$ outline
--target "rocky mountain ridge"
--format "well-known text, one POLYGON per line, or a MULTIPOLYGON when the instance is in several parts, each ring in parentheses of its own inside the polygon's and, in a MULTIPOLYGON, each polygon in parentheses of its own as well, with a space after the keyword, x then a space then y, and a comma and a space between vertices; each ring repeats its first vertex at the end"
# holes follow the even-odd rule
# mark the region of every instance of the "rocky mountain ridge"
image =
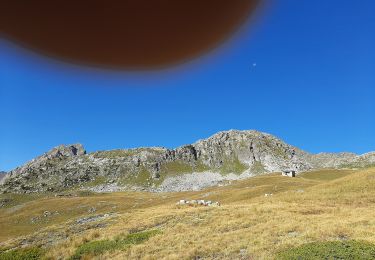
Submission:
POLYGON ((231 130, 218 133, 208 138, 200 140, 193 144, 186 145, 173 149, 158 147, 103 151, 99 151, 87 154, 82 145, 78 144, 56 147, 26 164, 11 171, 0 182, 0 192, 28 193, 33 192, 57 192, 69 189, 87 189, 95 191, 138 190, 159 191, 177 191, 202 188, 224 182, 274 172, 291 169, 300 172, 318 168, 349 168, 366 167, 375 164, 375 153, 360 155, 348 153, 332 153, 310 154, 286 143, 272 135, 252 130, 243 131, 231 130))
POLYGON ((4 178, 7 173, 4 171, 0 171, 0 182, 2 178, 4 178))

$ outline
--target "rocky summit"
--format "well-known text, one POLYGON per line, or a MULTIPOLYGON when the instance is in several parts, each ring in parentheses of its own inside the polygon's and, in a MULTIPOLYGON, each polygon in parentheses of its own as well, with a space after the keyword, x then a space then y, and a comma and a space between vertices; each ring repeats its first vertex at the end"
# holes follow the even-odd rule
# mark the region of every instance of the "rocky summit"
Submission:
POLYGON ((206 139, 200 140, 193 144, 181 146, 175 149, 168 149, 161 147, 155 147, 101 151, 87 153, 81 144, 61 145, 23 165, 9 172, 0 182, 0 192, 7 193, 58 192, 70 189, 90 190, 97 192, 105 192, 125 190, 171 191, 197 190, 210 186, 224 184, 233 180, 243 179, 258 175, 289 170, 300 172, 322 168, 362 168, 375 165, 375 153, 369 153, 362 155, 358 155, 351 153, 330 153, 310 154, 286 143, 272 135, 252 130, 245 131, 231 130, 218 133, 206 139))

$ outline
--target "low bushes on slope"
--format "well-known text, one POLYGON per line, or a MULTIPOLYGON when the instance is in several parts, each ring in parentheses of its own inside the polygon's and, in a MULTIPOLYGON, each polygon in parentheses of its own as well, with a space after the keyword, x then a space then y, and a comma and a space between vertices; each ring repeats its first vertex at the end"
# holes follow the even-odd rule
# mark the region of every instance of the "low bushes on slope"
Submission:
POLYGON ((41 259, 41 258, 44 253, 45 252, 41 249, 32 247, 34 248, 28 248, 11 250, 3 252, 0 251, 0 259, 3 260, 26 260, 24 259, 31 260, 36 260, 41 259))
POLYGON ((69 259, 74 260, 78 260, 85 256, 97 256, 109 251, 119 250, 131 245, 139 244, 147 240, 151 237, 159 233, 159 230, 150 230, 152 231, 147 231, 136 233, 130 234, 124 237, 118 237, 114 240, 101 240, 89 242, 82 245, 78 247, 74 255, 69 259))
POLYGON ((298 247, 294 248, 288 249, 279 253, 276 258, 282 260, 298 260, 302 259, 317 260, 325 259, 330 260, 347 260, 366 260, 375 259, 375 245, 367 242, 359 241, 339 241, 317 242, 302 245, 298 247))

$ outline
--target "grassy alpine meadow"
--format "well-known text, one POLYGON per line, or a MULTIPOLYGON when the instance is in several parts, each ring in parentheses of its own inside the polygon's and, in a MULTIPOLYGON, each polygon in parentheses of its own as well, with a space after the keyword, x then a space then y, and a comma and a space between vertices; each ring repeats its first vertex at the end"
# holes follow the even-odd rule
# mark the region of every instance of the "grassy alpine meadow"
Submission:
POLYGON ((0 196, 3 205, 0 209, 0 259, 9 259, 14 256, 30 255, 31 259, 375 259, 375 167, 361 170, 323 170, 304 173, 295 178, 284 177, 276 173, 234 182, 226 186, 214 187, 195 192, 165 193, 125 192, 100 194, 77 192, 55 195, 21 195, 4 194, 0 196), (214 207, 175 205, 181 199, 201 199, 221 202, 221 206, 214 207))

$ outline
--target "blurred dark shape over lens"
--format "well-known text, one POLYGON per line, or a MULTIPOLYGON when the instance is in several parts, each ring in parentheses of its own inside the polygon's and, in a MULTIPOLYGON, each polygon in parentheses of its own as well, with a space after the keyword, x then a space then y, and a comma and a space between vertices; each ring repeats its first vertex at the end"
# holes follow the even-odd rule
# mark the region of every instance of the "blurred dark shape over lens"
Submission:
POLYGON ((149 69, 168 66, 180 63, 205 53, 221 43, 241 26, 253 12, 259 4, 260 0, 116 0, 68 1, 64 0, 44 1, 26 1, 3 0, 0 4, 0 30, 1 36, 21 44, 30 49, 49 56, 71 62, 88 65, 133 69, 149 69))

